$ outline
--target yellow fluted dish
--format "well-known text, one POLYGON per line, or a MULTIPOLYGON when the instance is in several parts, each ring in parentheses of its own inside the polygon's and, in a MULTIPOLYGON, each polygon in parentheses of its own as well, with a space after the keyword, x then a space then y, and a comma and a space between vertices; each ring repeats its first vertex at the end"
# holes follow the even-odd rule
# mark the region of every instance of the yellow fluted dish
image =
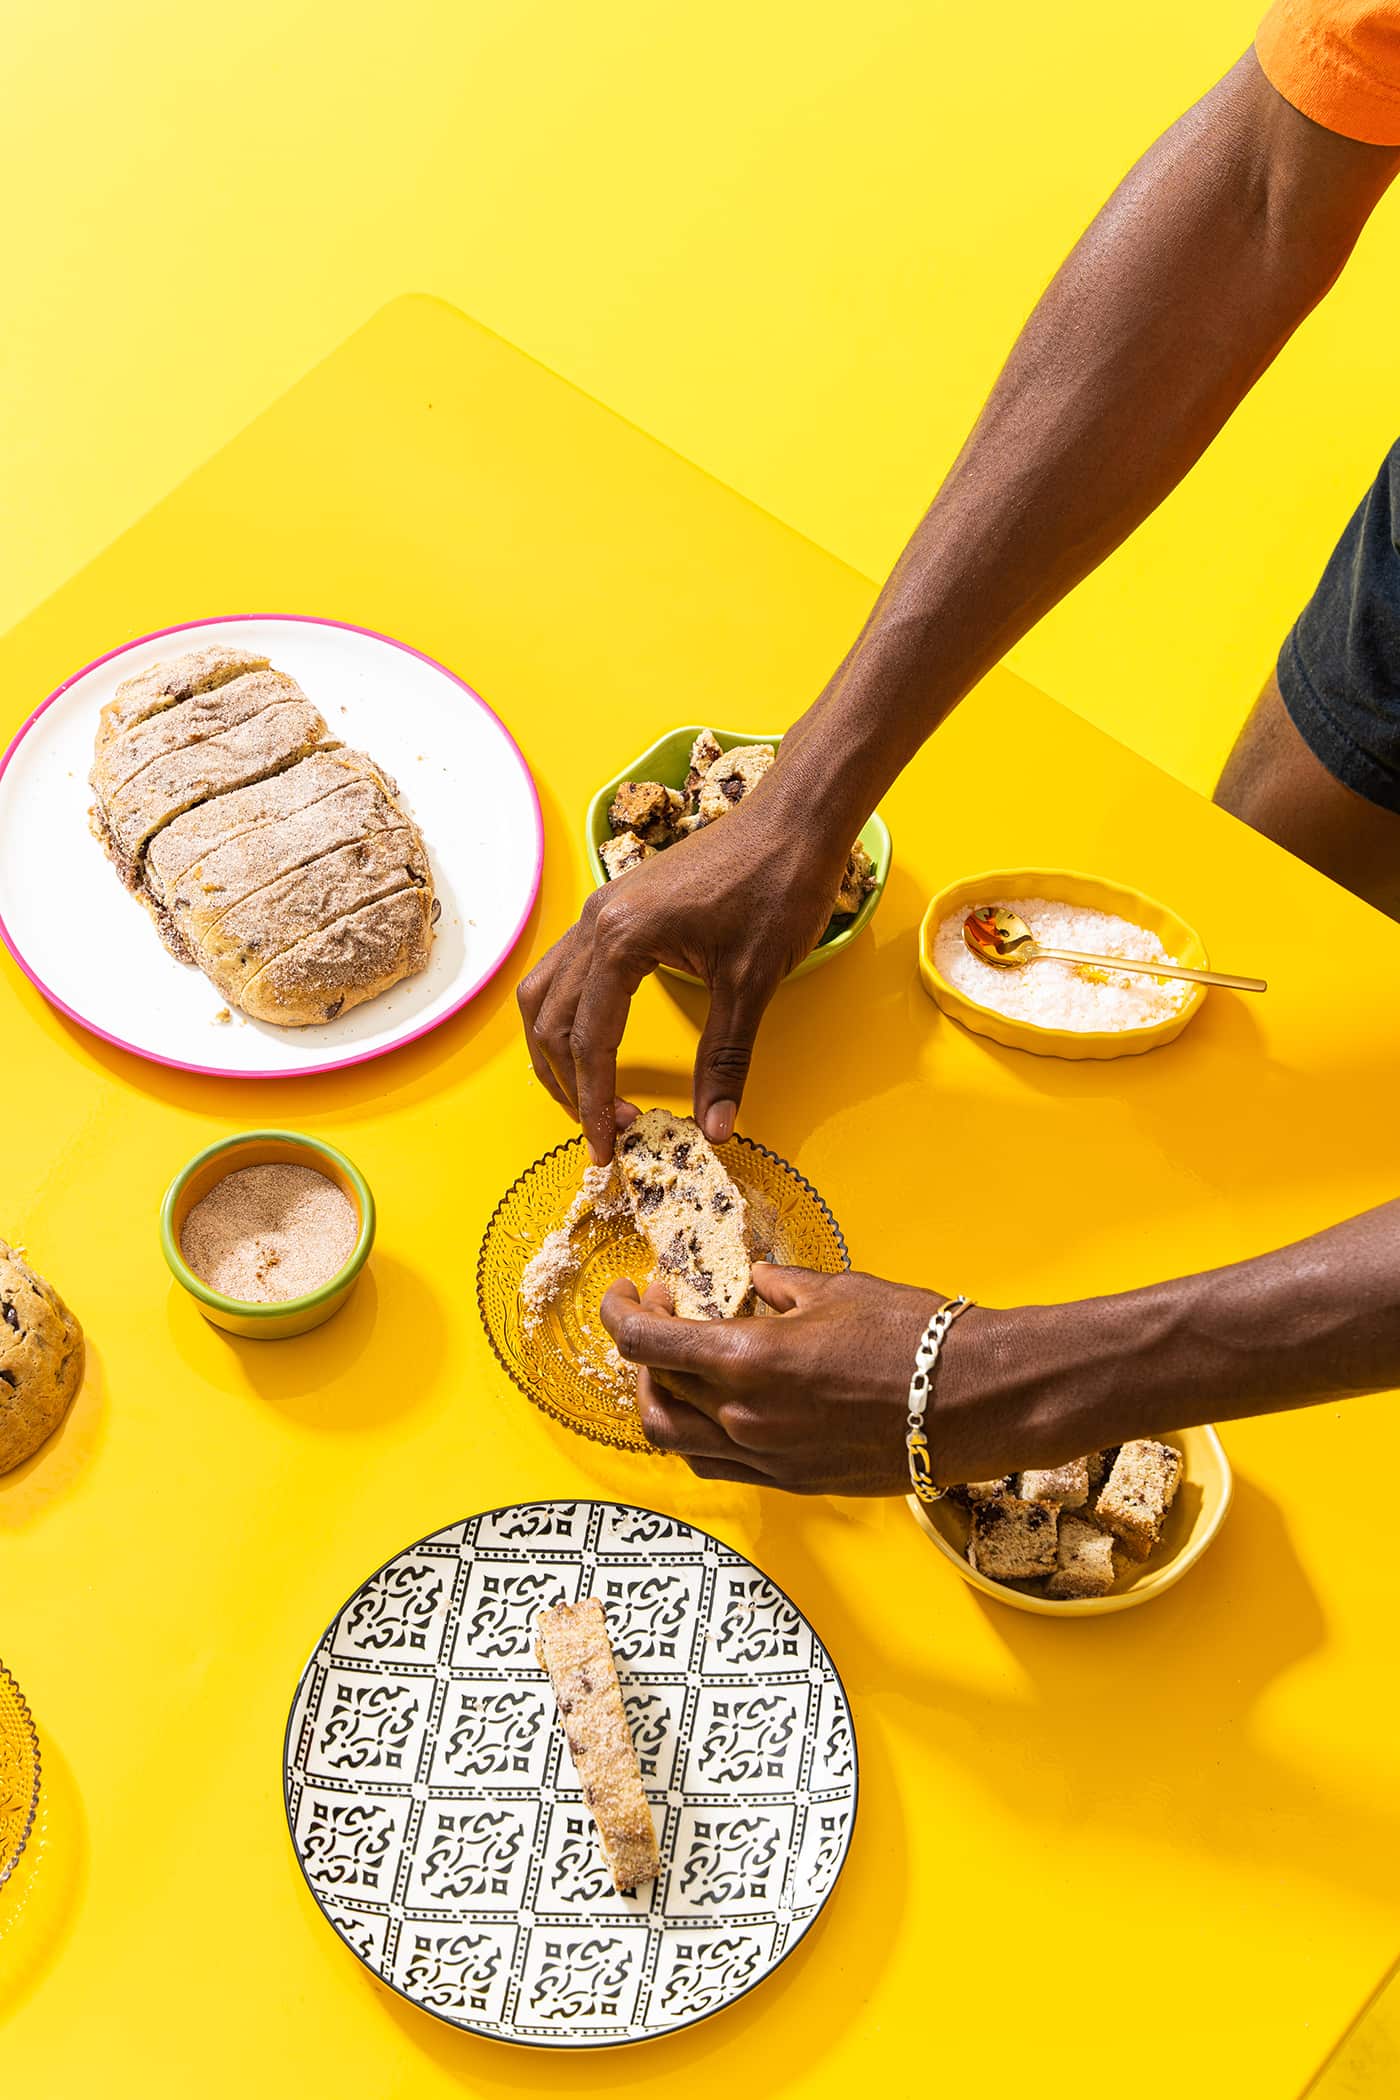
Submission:
POLYGON ((985 870, 962 879, 939 891, 928 906, 920 930, 920 976, 925 988, 941 1010, 972 1031, 1006 1047, 1069 1059, 1107 1059, 1142 1053, 1173 1041, 1200 1011, 1207 988, 1195 985, 1180 1010, 1153 1026, 1128 1030, 1084 1031, 1048 1027, 1002 1014, 951 985, 934 964, 934 945, 938 926, 951 914, 965 912, 978 904, 1005 898, 1037 897, 1117 915, 1158 935, 1168 955, 1190 967, 1209 968, 1209 958, 1200 934, 1176 912, 1135 888, 1078 871, 1046 868, 985 870))

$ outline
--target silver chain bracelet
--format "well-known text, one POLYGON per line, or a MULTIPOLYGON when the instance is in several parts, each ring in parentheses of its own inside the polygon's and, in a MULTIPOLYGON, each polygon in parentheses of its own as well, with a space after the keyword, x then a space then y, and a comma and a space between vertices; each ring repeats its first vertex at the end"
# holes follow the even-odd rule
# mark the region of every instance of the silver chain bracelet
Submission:
POLYGON ((945 1302, 929 1323, 916 1349, 915 1366, 909 1389, 906 1444, 910 1477, 915 1495, 923 1504, 940 1500, 945 1491, 934 1482, 924 1422, 934 1372, 943 1343, 954 1322, 973 1303, 963 1295, 945 1302))

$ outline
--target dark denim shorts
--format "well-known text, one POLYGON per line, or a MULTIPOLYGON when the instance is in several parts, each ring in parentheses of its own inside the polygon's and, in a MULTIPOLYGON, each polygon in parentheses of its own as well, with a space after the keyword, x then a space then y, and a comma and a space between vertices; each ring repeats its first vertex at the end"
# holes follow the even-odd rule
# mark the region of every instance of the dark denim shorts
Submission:
POLYGON ((1289 716, 1315 755, 1333 776, 1371 802, 1400 815, 1400 446, 1397 442, 1343 534, 1310 601, 1284 643, 1277 665, 1277 679, 1289 716))

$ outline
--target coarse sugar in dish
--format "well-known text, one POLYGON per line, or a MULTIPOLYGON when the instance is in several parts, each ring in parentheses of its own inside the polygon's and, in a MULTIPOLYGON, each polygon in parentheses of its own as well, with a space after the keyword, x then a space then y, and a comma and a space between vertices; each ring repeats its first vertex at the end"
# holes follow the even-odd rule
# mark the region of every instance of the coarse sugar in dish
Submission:
MULTIPOLYGON (((1123 1032, 1155 1026, 1179 1013, 1193 994, 1189 982, 1156 979, 1134 972, 1047 960, 1001 969, 970 953, 963 938, 964 908, 943 919, 935 936, 934 961, 945 981, 969 998, 1012 1019, 1054 1030, 1123 1032)), ((1024 920, 1038 944, 1141 961, 1177 962, 1150 930, 1100 910, 1035 897, 987 900, 1024 920)))

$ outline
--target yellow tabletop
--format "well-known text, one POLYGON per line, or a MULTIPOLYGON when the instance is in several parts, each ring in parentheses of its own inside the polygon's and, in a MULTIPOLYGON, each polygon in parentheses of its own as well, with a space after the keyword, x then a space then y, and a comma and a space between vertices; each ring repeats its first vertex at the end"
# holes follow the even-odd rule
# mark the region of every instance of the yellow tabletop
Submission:
MULTIPOLYGON (((419 2096, 554 2090, 559 2062, 456 2034, 378 1988, 320 1919, 295 1867, 281 1813, 281 1727, 300 1666, 331 1611, 393 1548, 478 1507, 554 1494, 636 1497, 714 1529, 764 1566, 811 1614, 851 1689, 862 1752, 862 1807, 849 1868, 820 1923, 782 1972, 733 2011, 675 2038, 569 2065, 582 2093, 664 2082, 674 2094, 1008 2089, 1069 2096, 1090 2070, 1147 2100, 1187 2091, 1293 2096, 1344 2029, 1400 1942, 1389 1487, 1400 1435, 1388 1397, 1230 1429, 1238 1499, 1219 1542, 1180 1587, 1141 1611, 1073 1626, 1033 1620, 979 1598, 935 1555, 900 1503, 805 1502, 697 1483, 678 1462, 611 1455, 555 1429, 504 1381, 479 1330, 471 1276, 482 1225, 502 1188, 566 1129, 528 1070, 510 995, 514 977, 570 920, 585 887, 577 822, 592 785, 672 723, 790 718, 843 650, 869 595, 859 577, 445 307, 406 299, 385 312, 0 645, 3 731, 87 658, 141 630, 222 610, 319 612, 399 634, 470 678, 519 736, 543 793, 548 857, 541 902, 512 967, 455 1022, 389 1060, 306 1082, 218 1083, 136 1062, 59 1019, 9 964, 0 969, 4 1126, 0 1232, 26 1243, 87 1324, 92 1371, 73 1415, 44 1454, 0 1485, 0 1653, 32 1698, 48 1773, 42 1836, 0 1903, 5 2088, 38 2094, 419 2096), (372 1279, 331 1326, 298 1342, 245 1344, 215 1333, 169 1282, 156 1241, 156 1206, 171 1171, 216 1135, 270 1121, 333 1138, 366 1170, 381 1205, 372 1279)), ((835 1209, 860 1265, 1006 1303, 1119 1287, 1270 1246, 1393 1193, 1400 1179, 1392 1068, 1400 1017, 1400 933, 1017 680, 993 676, 888 797, 897 863, 874 927, 844 959, 781 994, 767 1023, 742 1125, 805 1170, 835 1209), (916 926, 927 895, 962 872, 1000 862, 1077 864, 1140 885, 1200 925, 1216 961, 1269 976, 1266 1000, 1214 997, 1180 1042, 1147 1058, 1072 1067, 993 1048, 938 1015, 916 980, 916 926), (976 763, 993 739, 1001 755, 993 790, 976 763)), ((691 990, 653 982, 637 998, 623 1078, 634 1097, 685 1102, 698 1005, 691 990)))

